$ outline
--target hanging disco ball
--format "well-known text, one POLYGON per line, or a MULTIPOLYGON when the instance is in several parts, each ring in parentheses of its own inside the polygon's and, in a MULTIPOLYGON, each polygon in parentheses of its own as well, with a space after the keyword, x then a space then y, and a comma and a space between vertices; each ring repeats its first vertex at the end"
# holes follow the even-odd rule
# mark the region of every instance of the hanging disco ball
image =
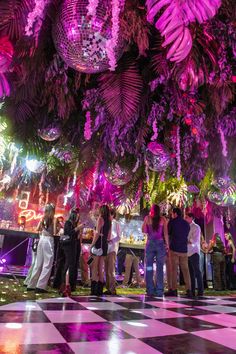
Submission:
POLYGON ((164 171, 169 167, 170 163, 170 154, 168 153, 163 145, 155 142, 152 142, 148 144, 148 148, 146 152, 146 162, 148 166, 149 169, 156 172, 160 172, 164 171))
MULTIPOLYGON (((84 73, 96 73, 104 71, 109 68, 109 61, 106 49, 107 41, 112 37, 112 19, 111 14, 112 4, 112 0, 99 0, 96 12, 96 16, 93 20, 88 14, 87 8, 88 4, 88 0, 63 0, 54 24, 52 33, 55 46, 58 53, 68 66, 84 73)), ((114 52, 117 60, 121 57, 125 42, 121 34, 118 35, 118 42, 114 52)))
POLYGON ((57 140, 60 136, 62 132, 61 131, 61 126, 55 123, 53 124, 51 124, 45 128, 39 129, 38 130, 38 134, 43 140, 48 141, 53 141, 57 140))
POLYGON ((117 162, 116 164, 108 166, 104 174, 105 174, 106 179, 113 185, 119 186, 124 185, 131 181, 132 177, 132 174, 129 168, 119 166, 117 162))
POLYGON ((211 190, 208 194, 208 200, 213 203, 219 205, 221 205, 223 201, 224 195, 221 193, 217 191, 212 192, 211 190))

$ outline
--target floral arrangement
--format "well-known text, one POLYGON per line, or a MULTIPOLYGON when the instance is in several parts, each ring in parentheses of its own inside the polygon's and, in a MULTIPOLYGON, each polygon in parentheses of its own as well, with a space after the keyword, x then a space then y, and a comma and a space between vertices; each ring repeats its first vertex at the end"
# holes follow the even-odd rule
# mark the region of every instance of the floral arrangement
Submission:
POLYGON ((106 48, 107 54, 109 59, 110 71, 114 71, 116 67, 116 59, 115 50, 117 45, 119 30, 119 17, 121 8, 120 7, 120 0, 111 0, 112 6, 112 30, 111 39, 107 41, 106 48))

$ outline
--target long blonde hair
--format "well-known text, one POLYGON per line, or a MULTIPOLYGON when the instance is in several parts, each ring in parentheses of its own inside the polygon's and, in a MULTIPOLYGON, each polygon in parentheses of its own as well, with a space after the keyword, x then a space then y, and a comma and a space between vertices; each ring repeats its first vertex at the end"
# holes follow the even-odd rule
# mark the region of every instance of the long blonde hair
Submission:
POLYGON ((44 214, 44 215, 42 219, 42 226, 46 231, 53 223, 53 221, 55 213, 55 208, 54 204, 50 203, 46 204, 44 214))

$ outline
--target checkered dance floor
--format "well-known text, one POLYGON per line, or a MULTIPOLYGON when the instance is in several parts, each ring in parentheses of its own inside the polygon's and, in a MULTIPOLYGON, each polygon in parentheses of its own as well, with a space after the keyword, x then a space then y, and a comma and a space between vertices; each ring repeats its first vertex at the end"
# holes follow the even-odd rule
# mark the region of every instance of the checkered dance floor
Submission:
POLYGON ((206 297, 199 300, 193 300, 182 298, 157 298, 142 295, 138 296, 106 297, 101 298, 92 297, 53 298, 46 300, 41 300, 34 302, 21 302, 0 306, 0 353, 16 354, 21 353, 44 353, 115 354, 152 354, 157 353, 174 354, 193 353, 236 354, 236 297, 220 297, 216 298, 206 297))

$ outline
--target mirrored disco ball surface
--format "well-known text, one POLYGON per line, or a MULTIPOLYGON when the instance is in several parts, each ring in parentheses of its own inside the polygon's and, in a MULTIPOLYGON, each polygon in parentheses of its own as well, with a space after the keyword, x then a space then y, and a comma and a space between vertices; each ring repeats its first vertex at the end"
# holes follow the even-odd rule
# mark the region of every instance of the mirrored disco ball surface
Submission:
POLYGON ((123 168, 117 164, 112 165, 108 166, 105 172, 105 176, 108 181, 113 185, 119 186, 127 184, 132 178, 132 174, 130 170, 128 168, 124 167, 123 168))
MULTIPOLYGON (((100 0, 97 7, 96 16, 93 20, 87 13, 88 0, 64 0, 61 5, 53 27, 53 38, 56 49, 58 53, 68 66, 84 73, 96 73, 104 71, 109 68, 109 62, 106 50, 107 40, 111 39, 112 31, 111 8, 112 10, 111 0, 100 0)), ((115 51, 117 61, 122 55, 125 42, 122 38, 121 33, 119 33, 117 46, 115 51)))

